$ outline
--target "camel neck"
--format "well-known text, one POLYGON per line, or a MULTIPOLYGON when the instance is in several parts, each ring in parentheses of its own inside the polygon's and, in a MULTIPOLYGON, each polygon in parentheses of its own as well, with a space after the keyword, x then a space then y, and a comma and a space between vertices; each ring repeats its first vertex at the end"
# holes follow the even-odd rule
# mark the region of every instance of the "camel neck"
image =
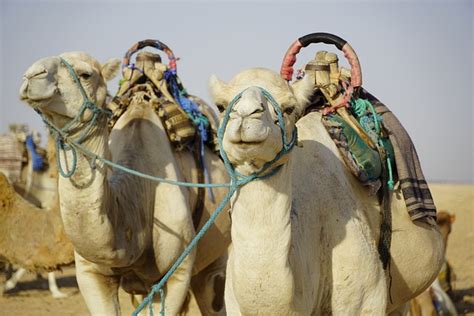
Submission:
POLYGON ((248 290, 253 292, 256 305, 249 301, 240 306, 265 306, 264 302, 269 299, 274 301, 277 296, 281 303, 288 306, 290 302, 286 302, 292 293, 294 284, 289 257, 292 239, 291 218, 292 196, 291 161, 282 167, 280 171, 268 179, 251 182, 241 188, 234 199, 232 207, 232 232, 233 257, 232 266, 233 280, 240 280, 234 284, 234 292, 238 300, 241 292, 241 299, 249 299, 248 290))
MULTIPOLYGON (((60 176, 59 181, 59 192, 61 208, 61 213, 66 233, 71 240, 77 252, 87 259, 102 261, 98 258, 95 255, 101 252, 97 249, 108 249, 112 241, 106 235, 98 237, 98 232, 113 231, 106 205, 104 197, 109 195, 109 189, 106 179, 106 167, 98 160, 93 164, 92 159, 77 150, 77 158, 76 169, 73 175, 68 178, 60 176)), ((92 128, 88 137, 82 142, 81 146, 100 157, 108 157, 108 133, 106 124, 101 124, 92 128)), ((73 160, 73 155, 71 151, 57 151, 63 168, 70 167, 73 160)), ((104 251, 104 257, 108 253, 104 251)))

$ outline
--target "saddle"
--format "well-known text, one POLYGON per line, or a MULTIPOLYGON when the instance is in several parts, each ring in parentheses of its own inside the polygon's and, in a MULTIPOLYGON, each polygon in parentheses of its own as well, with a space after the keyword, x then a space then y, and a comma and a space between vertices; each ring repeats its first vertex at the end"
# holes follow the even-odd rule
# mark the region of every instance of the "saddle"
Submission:
POLYGON ((214 111, 202 100, 186 93, 176 74, 173 78, 178 86, 185 92, 178 97, 195 102, 199 108, 199 113, 206 125, 205 131, 201 130, 197 133, 199 128, 193 118, 182 106, 175 96, 169 86, 171 73, 166 65, 162 63, 160 55, 146 51, 137 54, 136 62, 123 68, 122 73, 122 78, 119 83, 119 90, 108 104, 107 107, 113 114, 108 124, 110 129, 114 126, 117 121, 126 110, 131 102, 149 102, 153 107, 160 118, 166 131, 168 138, 176 150, 182 150, 191 146, 195 142, 196 138, 203 137, 202 133, 206 133, 207 138, 205 142, 212 150, 217 150, 216 146, 217 132, 216 125, 209 123, 209 113, 214 111))
POLYGON ((304 69, 305 75, 310 76, 314 81, 315 90, 311 100, 311 104, 307 111, 320 111, 324 114, 322 122, 341 153, 346 165, 351 172, 362 184, 371 188, 373 193, 377 192, 381 186, 381 179, 383 175, 384 165, 390 159, 389 165, 394 166, 393 153, 393 148, 389 140, 380 117, 374 110, 374 105, 368 100, 360 98, 352 99, 348 108, 343 107, 333 111, 332 106, 339 104, 344 95, 344 90, 349 84, 351 77, 350 70, 338 66, 338 55, 325 51, 318 51, 314 59, 307 64, 304 69))

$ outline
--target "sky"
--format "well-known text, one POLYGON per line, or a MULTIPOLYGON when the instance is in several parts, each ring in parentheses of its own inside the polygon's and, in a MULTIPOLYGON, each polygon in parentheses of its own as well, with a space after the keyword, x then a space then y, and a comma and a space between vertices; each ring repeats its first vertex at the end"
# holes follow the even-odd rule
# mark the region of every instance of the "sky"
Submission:
MULTIPOLYGON (((103 0, 89 1, 0 0, 0 133, 6 132, 10 123, 24 123, 45 134, 45 129, 38 115, 19 100, 18 93, 25 70, 38 59, 68 51, 85 51, 103 63, 111 58, 122 58, 125 52, 137 41, 149 38, 158 39, 168 45, 180 59, 178 63, 178 73, 188 91, 210 102, 207 84, 212 73, 227 82, 240 71, 252 67, 264 67, 278 71, 284 54, 291 43, 301 36, 315 32, 329 32, 340 36, 349 42, 358 54, 362 68, 364 87, 388 106, 396 115, 410 134, 418 152, 426 178, 434 182, 474 183, 473 136, 473 0, 420 1, 264 1, 121 1, 103 0)), ((318 50, 336 51, 334 47, 318 44, 304 48, 298 56, 297 68, 310 61, 318 50)), ((109 83, 109 90, 115 94, 118 80, 109 83)))

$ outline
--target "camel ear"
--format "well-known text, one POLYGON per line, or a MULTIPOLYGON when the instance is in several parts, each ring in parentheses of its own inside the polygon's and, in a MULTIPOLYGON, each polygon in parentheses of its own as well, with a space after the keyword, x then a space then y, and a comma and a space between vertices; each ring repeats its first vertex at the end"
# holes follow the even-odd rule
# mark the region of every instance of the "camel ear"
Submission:
POLYGON ((222 80, 218 79, 216 75, 211 75, 210 79, 209 80, 209 92, 215 104, 221 113, 222 112, 223 112, 228 105, 229 101, 228 100, 228 95, 229 89, 228 85, 224 82, 222 80))
POLYGON ((313 81, 310 76, 306 76, 301 80, 297 81, 290 85, 292 89, 295 97, 296 97, 297 103, 298 113, 304 113, 304 111, 309 104, 310 98, 314 91, 314 86, 313 81))
POLYGON ((450 215, 450 223, 454 223, 456 219, 456 215, 455 214, 451 214, 453 215, 450 215))
POLYGON ((118 74, 120 67, 121 63, 120 59, 116 58, 114 58, 109 60, 104 64, 102 66, 101 74, 106 82, 111 80, 112 79, 118 74))

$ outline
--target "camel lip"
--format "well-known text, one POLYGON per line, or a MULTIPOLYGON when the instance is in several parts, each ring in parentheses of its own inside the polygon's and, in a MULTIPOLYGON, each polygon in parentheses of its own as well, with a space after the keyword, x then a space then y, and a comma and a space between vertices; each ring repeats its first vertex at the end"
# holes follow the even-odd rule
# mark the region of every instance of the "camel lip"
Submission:
POLYGON ((241 140, 237 142, 233 142, 233 144, 241 148, 246 148, 258 146, 264 143, 265 140, 261 141, 243 141, 241 140))
POLYGON ((43 97, 33 98, 26 96, 21 96, 21 101, 23 101, 27 103, 32 107, 36 109, 40 109, 44 108, 48 106, 52 100, 54 96, 54 94, 51 96, 47 97, 43 97))
POLYGON ((21 96, 20 98, 21 100, 29 103, 30 102, 37 102, 37 103, 51 100, 54 95, 54 94, 51 96, 45 96, 37 97, 33 98, 28 96, 21 96))

